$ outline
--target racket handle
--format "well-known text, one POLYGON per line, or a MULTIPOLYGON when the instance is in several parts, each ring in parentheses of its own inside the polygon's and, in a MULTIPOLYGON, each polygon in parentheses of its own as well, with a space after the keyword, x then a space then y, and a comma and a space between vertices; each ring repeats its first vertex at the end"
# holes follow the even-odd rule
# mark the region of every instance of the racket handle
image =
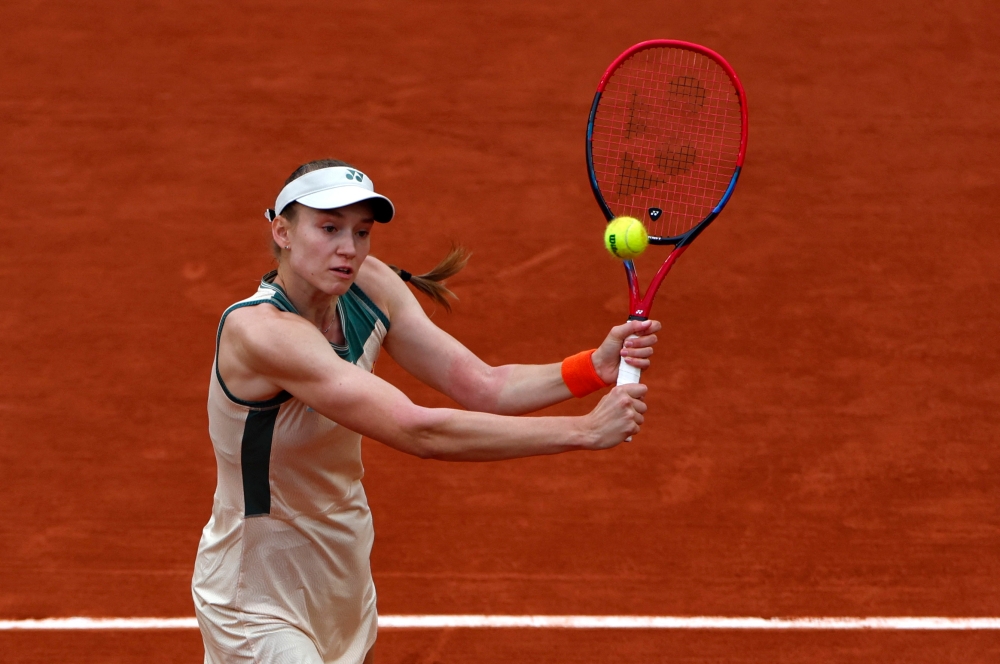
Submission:
MULTIPOLYGON (((625 362, 625 358, 621 358, 619 368, 617 383, 617 385, 640 383, 641 370, 625 362)), ((631 339, 638 338, 638 335, 631 335, 627 338, 631 339)))

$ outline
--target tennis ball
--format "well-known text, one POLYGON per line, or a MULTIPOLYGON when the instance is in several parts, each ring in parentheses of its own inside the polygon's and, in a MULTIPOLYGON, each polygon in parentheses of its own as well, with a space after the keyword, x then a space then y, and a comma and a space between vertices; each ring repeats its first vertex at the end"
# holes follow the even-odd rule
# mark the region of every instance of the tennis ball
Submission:
POLYGON ((642 253, 648 245, 648 235, 646 229, 638 219, 631 217, 618 217, 608 223, 605 232, 605 246, 612 255, 623 260, 634 258, 642 253))

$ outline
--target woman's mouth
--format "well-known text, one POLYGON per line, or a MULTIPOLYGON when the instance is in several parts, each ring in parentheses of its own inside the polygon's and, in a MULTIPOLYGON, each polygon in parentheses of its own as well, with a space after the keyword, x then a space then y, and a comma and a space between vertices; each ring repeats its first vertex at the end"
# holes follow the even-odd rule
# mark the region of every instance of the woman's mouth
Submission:
POLYGON ((331 268, 331 271, 343 276, 348 277, 352 276, 354 271, 351 267, 344 266, 340 267, 331 268))

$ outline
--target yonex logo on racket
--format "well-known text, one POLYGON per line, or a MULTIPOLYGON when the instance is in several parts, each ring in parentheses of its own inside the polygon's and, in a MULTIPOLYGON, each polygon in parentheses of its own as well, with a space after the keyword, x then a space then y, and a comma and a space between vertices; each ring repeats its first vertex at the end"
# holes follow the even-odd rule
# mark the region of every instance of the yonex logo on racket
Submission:
POLYGON ((346 179, 351 179, 360 182, 364 181, 364 175, 358 171, 349 169, 348 170, 345 176, 346 179))

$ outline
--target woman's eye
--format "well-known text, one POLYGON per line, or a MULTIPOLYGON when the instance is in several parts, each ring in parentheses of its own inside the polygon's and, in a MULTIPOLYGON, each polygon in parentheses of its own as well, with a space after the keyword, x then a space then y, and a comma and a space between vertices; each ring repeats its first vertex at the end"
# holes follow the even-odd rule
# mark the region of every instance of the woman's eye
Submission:
POLYGON ((365 238, 369 236, 370 232, 370 231, 363 230, 358 232, 358 236, 362 238, 365 238))
POLYGON ((328 233, 335 233, 337 229, 333 226, 332 225, 328 225, 323 227, 323 230, 328 233))

